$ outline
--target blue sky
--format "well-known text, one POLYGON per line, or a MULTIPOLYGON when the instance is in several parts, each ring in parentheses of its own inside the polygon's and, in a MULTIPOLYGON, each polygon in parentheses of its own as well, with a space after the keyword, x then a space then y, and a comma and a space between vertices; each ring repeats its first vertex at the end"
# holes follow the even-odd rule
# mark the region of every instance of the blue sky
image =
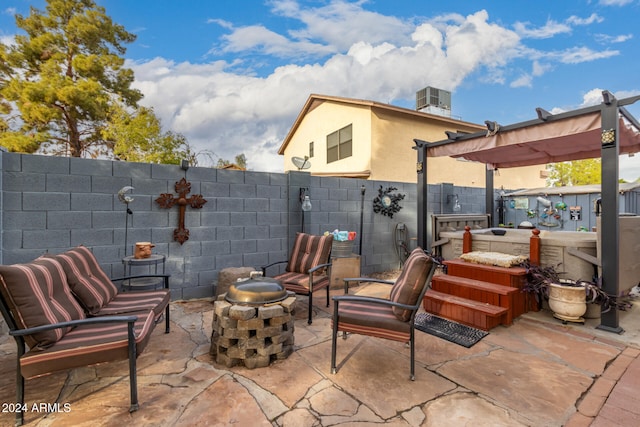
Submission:
MULTIPOLYGON (((96 0, 113 20, 138 36, 135 42, 127 46, 127 65, 136 72, 135 86, 146 95, 141 104, 153 107, 167 129, 182 133, 199 150, 208 150, 228 160, 243 151, 252 170, 279 171, 286 160, 275 153, 310 93, 374 100, 413 109, 416 91, 428 85, 452 91, 452 116, 480 124, 489 119, 505 125, 535 118, 536 106, 551 111, 569 110, 601 102, 600 92, 605 88, 620 98, 640 94, 639 68, 640 40, 637 23, 640 13, 640 0, 476 1, 431 2, 420 0, 181 0, 96 0)), ((2 0, 0 11, 0 38, 8 43, 16 32, 13 14, 29 15, 29 5, 44 10, 45 0, 2 0)), ((639 156, 621 160, 621 177, 632 180, 640 176, 639 156)), ((640 118, 640 105, 633 105, 628 110, 640 118)))

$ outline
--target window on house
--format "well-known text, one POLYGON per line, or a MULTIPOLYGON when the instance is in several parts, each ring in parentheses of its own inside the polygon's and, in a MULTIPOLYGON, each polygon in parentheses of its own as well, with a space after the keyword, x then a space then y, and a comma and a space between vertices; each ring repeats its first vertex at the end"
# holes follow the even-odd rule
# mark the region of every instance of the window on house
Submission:
POLYGON ((309 152, 308 156, 309 158, 313 158, 314 156, 314 143, 313 141, 309 143, 309 152))
POLYGON ((352 156, 352 124, 345 127, 328 135, 327 136, 327 163, 329 163, 352 156))

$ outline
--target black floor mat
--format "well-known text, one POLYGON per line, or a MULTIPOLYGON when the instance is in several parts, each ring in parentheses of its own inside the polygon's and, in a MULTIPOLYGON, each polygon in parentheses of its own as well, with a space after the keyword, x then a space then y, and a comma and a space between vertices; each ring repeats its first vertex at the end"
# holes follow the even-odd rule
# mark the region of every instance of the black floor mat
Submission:
POLYGON ((426 313, 419 313, 415 319, 415 328, 424 332, 468 348, 474 345, 489 333, 484 331, 442 318, 426 313))

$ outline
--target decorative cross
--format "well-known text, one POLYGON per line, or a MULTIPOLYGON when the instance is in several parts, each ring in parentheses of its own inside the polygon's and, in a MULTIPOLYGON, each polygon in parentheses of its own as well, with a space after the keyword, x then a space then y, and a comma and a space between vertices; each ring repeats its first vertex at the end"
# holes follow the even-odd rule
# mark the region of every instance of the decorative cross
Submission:
POLYGON ((193 208, 196 209, 202 208, 206 201, 201 194, 193 195, 187 198, 187 194, 191 192, 191 183, 182 178, 180 181, 175 183, 175 190, 179 197, 175 198, 171 193, 162 193, 155 201, 163 208, 168 209, 177 204, 179 207, 179 223, 173 234, 174 240, 178 242, 182 245, 185 241, 189 239, 189 230, 185 228, 185 214, 186 206, 189 205, 193 208))

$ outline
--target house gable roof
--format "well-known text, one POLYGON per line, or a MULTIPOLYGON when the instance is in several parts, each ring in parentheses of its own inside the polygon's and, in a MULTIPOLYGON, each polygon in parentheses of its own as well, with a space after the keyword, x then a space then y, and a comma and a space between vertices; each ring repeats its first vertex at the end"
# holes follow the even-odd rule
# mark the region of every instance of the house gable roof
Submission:
POLYGON ((319 106, 326 102, 338 103, 351 106, 363 106, 372 109, 378 109, 388 112, 392 112, 403 115, 410 119, 421 121, 428 120, 449 123, 453 127, 463 125, 467 127, 476 127, 481 130, 485 127, 474 123, 466 122, 439 115, 421 112, 419 111, 368 100, 356 99, 341 97, 315 94, 311 94, 295 120, 278 151, 278 154, 284 155, 285 150, 291 140, 307 114, 319 106))

